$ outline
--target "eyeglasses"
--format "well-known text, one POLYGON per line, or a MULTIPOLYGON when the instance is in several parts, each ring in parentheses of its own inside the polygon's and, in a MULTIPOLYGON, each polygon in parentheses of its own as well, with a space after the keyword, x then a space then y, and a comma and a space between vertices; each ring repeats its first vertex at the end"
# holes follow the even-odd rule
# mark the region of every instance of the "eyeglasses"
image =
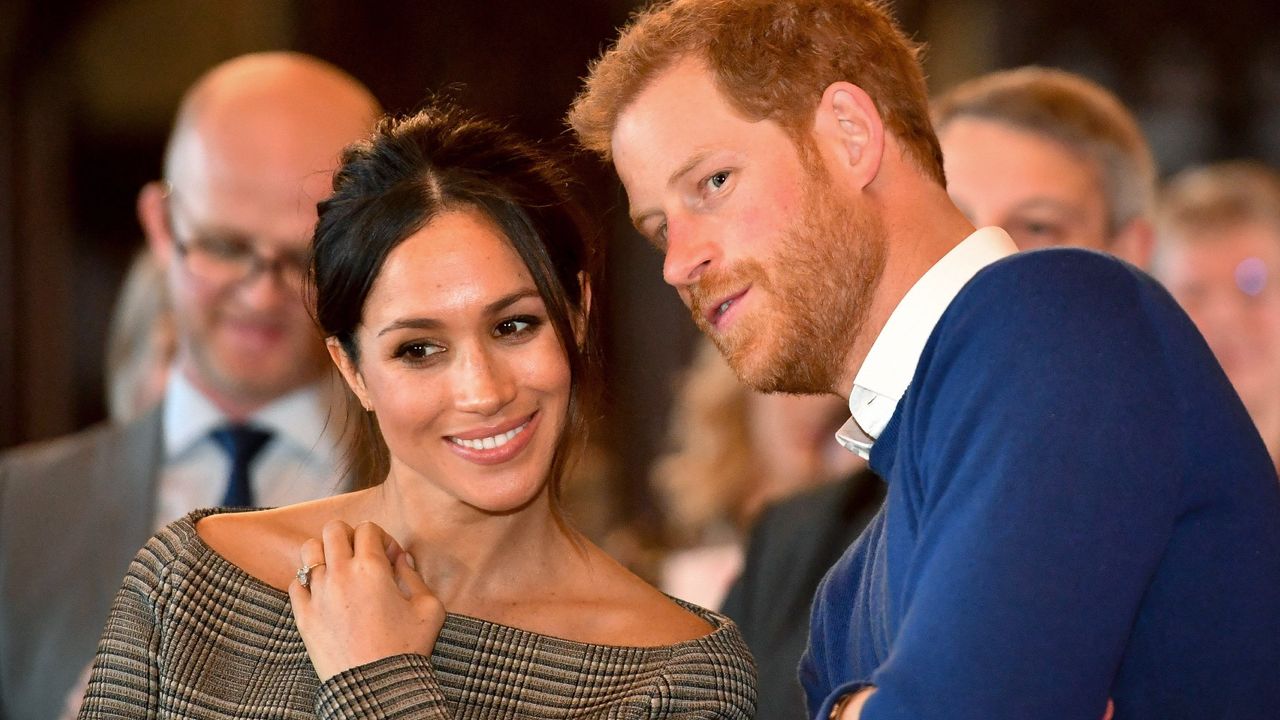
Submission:
POLYGON ((310 260, 307 251, 285 251, 268 258, 257 252, 249 242, 233 236, 196 236, 182 240, 178 239, 173 209, 181 206, 171 188, 166 187, 165 196, 169 210, 169 224, 176 248, 187 271, 193 276, 212 284, 228 286, 248 281, 263 271, 277 277, 285 286, 295 290, 301 288, 309 270, 310 260))

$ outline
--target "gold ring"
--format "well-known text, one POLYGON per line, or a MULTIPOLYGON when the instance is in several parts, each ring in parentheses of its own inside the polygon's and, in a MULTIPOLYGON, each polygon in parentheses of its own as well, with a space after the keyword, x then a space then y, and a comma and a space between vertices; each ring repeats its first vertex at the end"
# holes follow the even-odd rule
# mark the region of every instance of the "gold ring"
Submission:
POLYGON ((297 570, 296 577, 300 585, 305 589, 309 589, 311 571, 315 568, 324 565, 325 561, 321 561, 309 565, 303 566, 297 570))

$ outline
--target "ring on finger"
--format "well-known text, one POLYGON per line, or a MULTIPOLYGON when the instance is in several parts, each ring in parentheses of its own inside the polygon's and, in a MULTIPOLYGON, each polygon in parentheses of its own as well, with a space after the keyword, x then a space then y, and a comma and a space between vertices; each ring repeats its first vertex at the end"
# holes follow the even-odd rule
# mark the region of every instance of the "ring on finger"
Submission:
POLYGON ((319 562, 308 564, 299 568, 296 573, 296 577, 300 585, 305 589, 309 589, 311 577, 311 573, 314 568, 325 565, 324 560, 319 562))

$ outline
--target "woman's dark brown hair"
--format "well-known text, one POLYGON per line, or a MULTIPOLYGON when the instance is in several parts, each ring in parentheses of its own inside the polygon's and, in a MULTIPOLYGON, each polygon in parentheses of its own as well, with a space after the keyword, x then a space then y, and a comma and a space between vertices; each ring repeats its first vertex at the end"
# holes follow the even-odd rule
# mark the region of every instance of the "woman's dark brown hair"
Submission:
MULTIPOLYGON (((319 220, 314 235, 312 267, 315 317, 325 336, 335 338, 355 365, 361 361, 354 333, 361 322, 365 301, 388 255, 395 247, 444 213, 463 210, 479 211, 497 225, 530 272, 571 369, 571 390, 566 424, 555 453, 549 478, 553 500, 558 498, 560 481, 568 462, 585 437, 587 411, 598 383, 597 324, 589 306, 590 284, 599 276, 597 251, 588 240, 586 215, 573 193, 570 176, 551 156, 507 129, 448 104, 437 104, 408 117, 383 119, 371 137, 346 149, 334 178, 332 195, 318 205, 319 220)), ((373 415, 367 414, 357 431, 355 471, 357 487, 369 487, 385 479, 390 459, 373 415)))

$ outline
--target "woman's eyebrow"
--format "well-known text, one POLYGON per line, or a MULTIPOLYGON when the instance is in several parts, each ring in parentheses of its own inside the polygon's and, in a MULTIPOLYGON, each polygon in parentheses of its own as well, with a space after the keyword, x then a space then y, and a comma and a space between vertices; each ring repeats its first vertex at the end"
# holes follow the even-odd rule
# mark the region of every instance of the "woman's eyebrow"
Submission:
MULTIPOLYGON (((406 329, 433 330, 443 326, 443 322, 437 319, 424 317, 399 318, 384 327, 377 333, 379 337, 395 330, 406 329)), ((525 288, 508 294, 486 305, 483 310, 486 315, 494 315, 520 300, 531 297, 539 297, 537 290, 533 288, 525 288)))

